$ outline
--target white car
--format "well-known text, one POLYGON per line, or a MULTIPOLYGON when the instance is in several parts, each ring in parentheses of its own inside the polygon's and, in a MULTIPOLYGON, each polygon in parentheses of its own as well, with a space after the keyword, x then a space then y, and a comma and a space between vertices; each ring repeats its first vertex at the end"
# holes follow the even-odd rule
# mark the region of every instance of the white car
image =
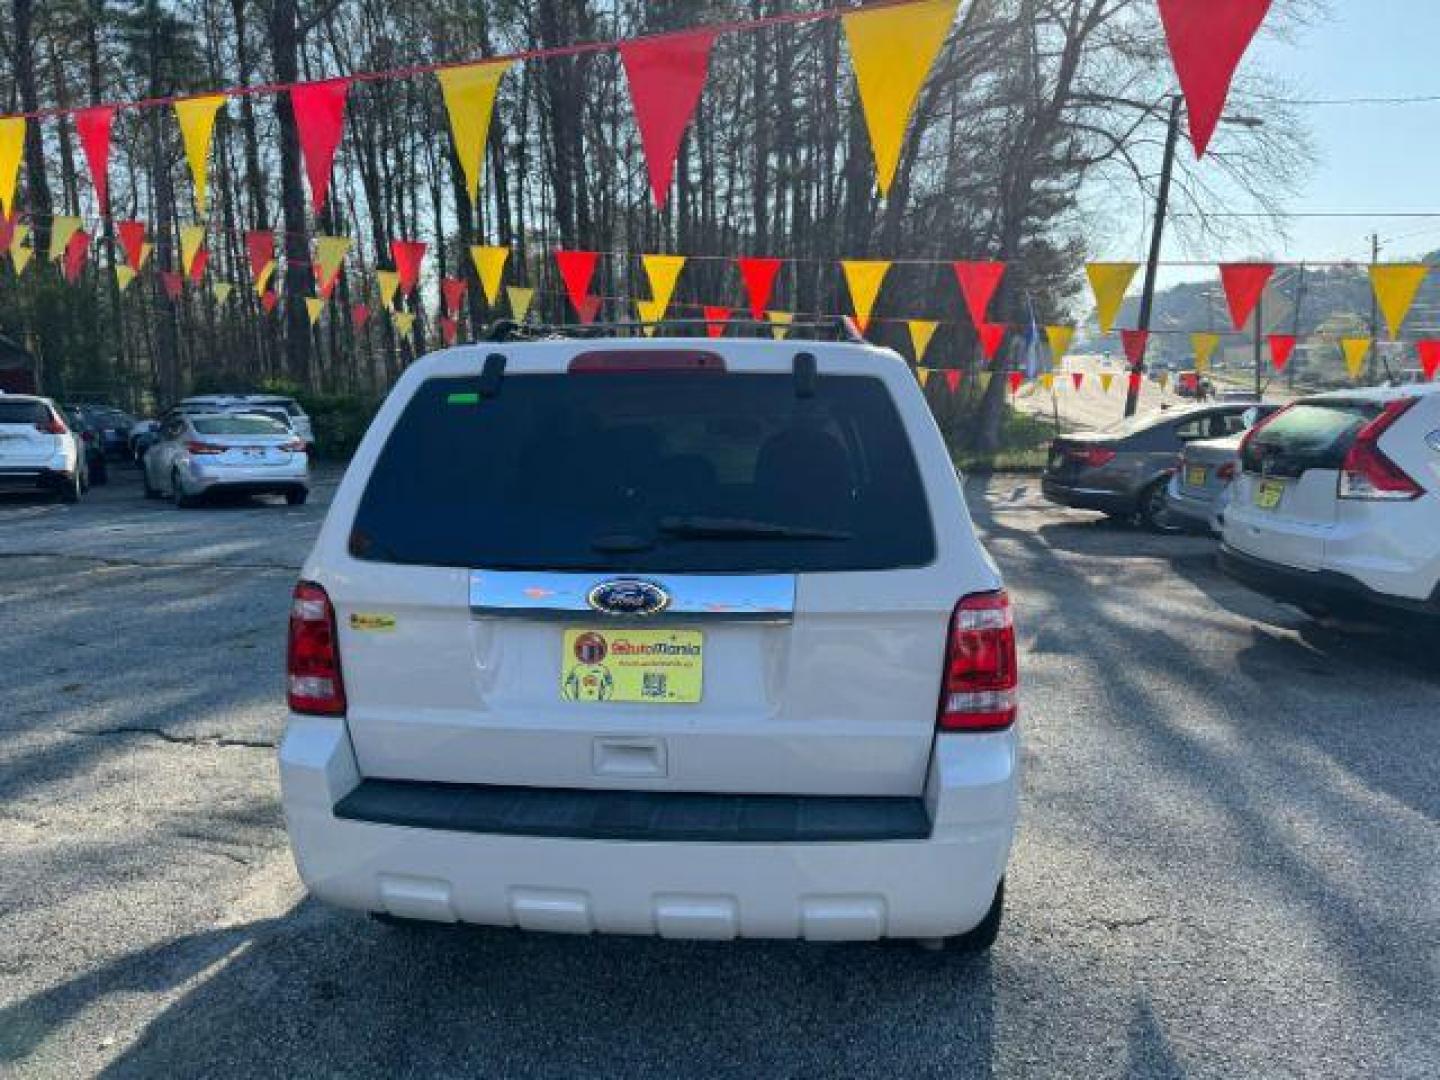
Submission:
POLYGON ((72 433, 55 402, 39 396, 3 394, 0 398, 0 491, 34 491, 51 492, 67 503, 77 503, 89 482, 81 436, 72 433))
POLYGON ((1241 467, 1225 517, 1221 561, 1227 572, 1254 588, 1318 614, 1379 606, 1440 616, 1440 384, 1340 391, 1303 399, 1252 429, 1241 447, 1241 467))
POLYGON ((304 444, 284 422, 270 416, 237 412, 196 414, 176 409, 161 419, 157 441, 147 449, 141 463, 144 492, 148 498, 171 497, 178 507, 191 507, 204 497, 217 492, 283 495, 291 506, 305 503, 310 485, 307 454, 304 444))
POLYGON ((315 445, 311 419, 296 400, 281 395, 261 394, 240 395, 202 395, 183 399, 177 407, 184 411, 195 412, 233 412, 237 411, 268 414, 285 421, 304 442, 308 451, 315 445))
POLYGON ((321 901, 394 918, 685 938, 956 939, 964 949, 988 948, 1001 920, 1004 875, 1017 819, 1018 752, 1015 632, 1002 578, 976 537, 949 454, 913 377, 894 352, 850 344, 628 339, 610 342, 562 340, 449 349, 413 364, 391 392, 346 473, 293 595, 288 658, 289 717, 279 754, 285 818, 301 878, 321 901))

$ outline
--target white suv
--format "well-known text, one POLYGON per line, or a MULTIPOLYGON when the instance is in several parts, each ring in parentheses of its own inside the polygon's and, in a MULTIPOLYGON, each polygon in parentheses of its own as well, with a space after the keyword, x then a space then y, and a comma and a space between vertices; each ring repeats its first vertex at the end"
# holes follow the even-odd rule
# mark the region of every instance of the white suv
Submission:
POLYGON ((893 352, 847 344, 628 339, 608 342, 561 340, 450 349, 413 365, 388 397, 343 479, 293 597, 288 668, 290 714, 280 753, 285 818, 302 879, 321 900, 399 918, 694 938, 959 939, 966 949, 989 947, 999 924, 1005 869, 1017 818, 1017 674, 1011 609, 997 569, 976 538, 953 464, 913 377, 893 352))
POLYGON ((1225 518, 1221 563, 1229 573, 1252 587, 1317 614, 1378 606, 1440 616, 1440 384, 1336 392, 1303 399, 1253 428, 1241 445, 1241 468, 1225 518))

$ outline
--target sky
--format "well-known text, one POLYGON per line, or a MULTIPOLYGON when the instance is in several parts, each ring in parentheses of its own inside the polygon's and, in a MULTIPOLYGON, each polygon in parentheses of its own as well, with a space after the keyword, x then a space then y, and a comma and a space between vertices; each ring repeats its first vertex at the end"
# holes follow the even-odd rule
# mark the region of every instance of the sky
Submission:
MULTIPOLYGON (((1405 259, 1440 247, 1440 0, 1330 0, 1330 17, 1309 26, 1292 28, 1282 35, 1266 27, 1244 62, 1263 67, 1286 84, 1286 96, 1307 99, 1433 96, 1434 101, 1402 105, 1304 105, 1296 109, 1308 121, 1317 158, 1313 170, 1284 202, 1288 212, 1362 212, 1363 218, 1292 218, 1288 238, 1252 239, 1190 253, 1167 247, 1166 258, 1238 259, 1259 254, 1285 261, 1369 260, 1371 232, 1382 239, 1381 261, 1405 259), (1436 215, 1428 218, 1387 217, 1406 211, 1436 215)), ((1213 276, 1213 270, 1167 268, 1161 285, 1213 276)), ((1126 238, 1116 256, 1134 259, 1136 238, 1126 238)))

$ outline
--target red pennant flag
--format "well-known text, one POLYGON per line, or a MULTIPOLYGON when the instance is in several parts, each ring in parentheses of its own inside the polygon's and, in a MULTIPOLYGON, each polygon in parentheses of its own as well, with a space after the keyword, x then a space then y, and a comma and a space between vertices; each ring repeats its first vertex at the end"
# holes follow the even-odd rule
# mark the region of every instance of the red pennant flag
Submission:
POLYGON ((112 126, 115 108, 107 106, 99 106, 80 110, 75 115, 76 130, 90 170, 101 214, 109 214, 108 184, 108 164, 110 155, 112 126))
POLYGON ((1008 327, 1004 324, 982 322, 977 329, 980 345, 985 358, 993 362, 1003 343, 1008 327))
POLYGON ((117 223, 116 227, 118 239, 125 253, 127 262, 134 271, 140 271, 145 242, 146 228, 143 222, 130 220, 117 223))
MULTIPOLYGON (((570 301, 584 322, 590 322, 585 317, 585 311, 588 300, 589 289, 599 258, 598 252, 590 251, 557 249, 553 254, 570 301)), ((597 301, 594 310, 599 310, 597 301)))
POLYGON ((1276 268, 1272 264, 1252 263, 1238 264, 1225 264, 1220 267, 1222 280, 1235 329, 1241 331, 1250 318, 1276 268))
POLYGON ((730 317, 732 311, 730 307, 705 305, 703 309, 703 315, 707 325, 707 335, 712 338, 718 338, 723 336, 726 322, 730 317))
POLYGON ((252 278, 258 281, 265 268, 275 259, 275 242, 273 232, 269 230, 254 230, 245 232, 245 241, 252 278))
POLYGON ((391 253, 399 279, 399 289, 401 294, 408 294, 414 289, 418 281, 421 264, 427 245, 423 242, 400 240, 391 240, 391 253))
POLYGON ((208 247, 202 247, 197 251, 192 263, 189 277, 192 283, 199 283, 204 274, 209 262, 210 254, 208 247))
POLYGON ((173 271, 162 271, 160 275, 164 291, 171 301, 179 300, 183 292, 184 278, 181 273, 173 271))
POLYGON ((454 345, 458 334, 458 321, 450 317, 441 317, 439 320, 443 343, 447 345, 454 345))
POLYGON ((600 297, 595 295, 590 295, 583 298, 581 303, 577 305, 577 312, 582 323, 586 325, 593 323, 599 312, 602 301, 600 297))
POLYGON ((453 316, 458 315, 466 292, 466 283, 463 279, 455 278, 443 278, 442 283, 442 293, 447 311, 453 316))
POLYGON ((357 303, 352 305, 351 312, 352 325, 357 329, 363 329, 370 317, 370 309, 365 303, 357 303))
POLYGON ((632 101, 646 161, 652 195, 657 208, 663 209, 668 197, 674 167, 682 139, 697 106, 706 78, 711 47, 715 36, 710 30, 630 41, 620 45, 619 50, 630 88, 632 101))
POLYGON ((7 216, 0 211, 0 253, 8 252, 12 244, 17 220, 17 213, 13 212, 7 216))
POLYGON ((961 380, 961 370, 953 368, 945 370, 944 375, 946 384, 950 393, 957 393, 961 380))
POLYGON ((316 291, 318 298, 327 301, 331 298, 338 283, 340 276, 339 270, 325 282, 316 282, 316 291))
POLYGON ((261 299, 261 304, 263 309, 267 314, 273 312, 277 305, 278 301, 278 294, 273 290, 266 290, 261 299))
POLYGON ((70 238, 65 248, 63 260, 63 271, 67 282, 74 284, 78 279, 87 257, 91 237, 83 230, 77 230, 70 238))
POLYGON ((1283 371, 1290 360, 1297 343, 1297 337, 1293 335, 1273 334, 1268 338, 1272 361, 1277 372, 1283 371))
POLYGON ((342 134, 345 103, 350 83, 349 79, 334 79, 320 82, 298 84, 290 88, 290 96, 297 134, 311 192, 313 209, 318 213, 326 201, 334 157, 342 134))
POLYGON ((769 306, 775 278, 783 261, 777 258, 740 257, 736 261, 749 301, 750 309, 753 319, 757 321, 765 321, 765 311, 769 306))
POLYGON ((956 261, 953 265, 958 282, 974 326, 979 327, 986 323, 989 305, 1004 275, 1007 266, 1001 262, 956 261))
POLYGON ((1079 391, 1082 387, 1084 380, 1084 372, 1076 371, 1071 373, 1072 382, 1076 391, 1079 391))
POLYGON ((1139 395, 1142 386, 1143 376, 1137 372, 1132 372, 1128 377, 1128 390, 1130 394, 1139 395))
POLYGON ((1127 359, 1132 367, 1139 366, 1143 361, 1150 337, 1150 331, 1132 330, 1120 330, 1122 346, 1127 359))
POLYGON ((1416 343, 1417 355, 1425 381, 1433 381, 1440 372, 1440 340, 1423 340, 1416 343))
POLYGON ((1190 135, 1197 159, 1203 157, 1222 114, 1236 70, 1271 7, 1271 0, 1159 0, 1159 8, 1170 52, 1188 109, 1190 135))
POLYGON ((1024 377, 1024 373, 1019 371, 1012 371, 1007 376, 1009 388, 1012 395, 1017 393, 1023 383, 1024 377))

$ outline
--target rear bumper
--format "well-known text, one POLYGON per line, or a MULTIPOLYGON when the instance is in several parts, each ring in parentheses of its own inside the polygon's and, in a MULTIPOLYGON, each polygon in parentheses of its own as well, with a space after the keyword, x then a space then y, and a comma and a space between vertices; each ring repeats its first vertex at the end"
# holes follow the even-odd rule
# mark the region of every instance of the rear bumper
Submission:
POLYGON ((1167 509, 1173 517, 1183 519, 1186 524, 1210 530, 1214 530, 1214 518, 1217 507, 1215 499, 1196 497, 1187 494, 1177 477, 1172 477, 1167 489, 1167 509))
POLYGON ((486 833, 358 821, 336 817, 336 804, 362 783, 344 720, 291 716, 280 751, 283 804, 299 875, 317 898, 344 907, 445 922, 463 922, 575 933, 601 932, 715 939, 747 937, 835 940, 950 936, 974 928, 986 914, 1008 859, 1017 816, 1018 738, 1016 732, 939 738, 924 798, 932 826, 926 839, 792 843, 584 838, 486 833))
POLYGON ((1071 508, 1100 511, 1115 514, 1128 514, 1137 511, 1137 500, 1133 493, 1122 491, 1067 485, 1048 478, 1042 478, 1042 494, 1048 501, 1071 508))
POLYGON ((57 469, 38 467, 0 467, 0 492, 58 491, 68 487, 73 481, 73 473, 57 469))
POLYGON ((243 467, 198 465, 192 459, 185 476, 185 486, 193 495, 221 491, 237 493, 277 493, 298 489, 308 489, 310 485, 308 468, 304 466, 271 466, 243 467))
POLYGON ((1320 606, 1343 611, 1361 608, 1375 608, 1401 611, 1440 617, 1440 586, 1428 600, 1417 600, 1378 592, 1353 577, 1333 571, 1307 571, 1257 558, 1222 543, 1219 555, 1220 566, 1227 575, 1254 590, 1278 600, 1303 606, 1320 606))

